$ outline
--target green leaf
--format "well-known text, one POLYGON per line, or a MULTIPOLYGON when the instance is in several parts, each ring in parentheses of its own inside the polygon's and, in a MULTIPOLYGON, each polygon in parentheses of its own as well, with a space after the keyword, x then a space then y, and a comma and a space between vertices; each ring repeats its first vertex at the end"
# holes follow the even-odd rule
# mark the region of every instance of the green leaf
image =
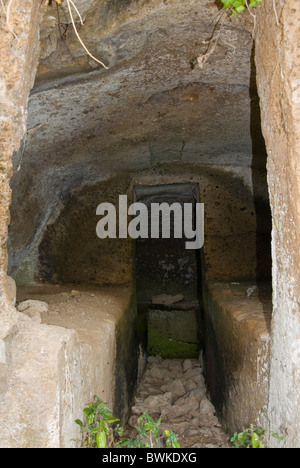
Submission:
POLYGON ((222 2, 224 6, 226 9, 230 8, 230 7, 232 4, 232 0, 222 0, 222 2))
POLYGON ((107 448, 106 445, 106 439, 107 441, 106 434, 103 432, 98 432, 96 435, 96 440, 97 448, 107 448))
POLYGON ((93 413, 91 414, 87 417, 87 424, 90 425, 93 423, 94 418, 94 414, 93 413))
POLYGON ((260 440, 258 435, 254 432, 251 437, 251 444, 253 448, 259 448, 260 446, 260 440))
POLYGON ((244 443, 246 440, 248 436, 249 435, 245 432, 241 432, 243 433, 239 433, 237 437, 237 439, 240 443, 244 443))
MULTIPOLYGON (((223 5, 225 9, 231 9, 233 15, 235 16, 245 10, 247 6, 247 1, 245 0, 221 0, 223 5)), ((262 2, 262 0, 250 0, 249 7, 254 8, 258 6, 258 4, 262 2)))
POLYGON ((260 436, 264 435, 265 433, 264 429, 260 427, 257 427, 254 432, 260 436))
POLYGON ((83 426, 83 422, 81 420, 77 419, 76 421, 75 419, 75 423, 79 425, 81 428, 83 426))
POLYGON ((120 421, 119 419, 115 418, 111 418, 113 417, 107 419, 107 421, 108 423, 112 423, 120 421))
POLYGON ((177 441, 172 443, 173 448, 181 448, 179 442, 177 441))
POLYGON ((106 433, 107 435, 109 432, 109 428, 107 423, 103 418, 101 421, 100 419, 99 426, 100 430, 106 433))
POLYGON ((100 426, 96 426, 98 427, 95 427, 91 429, 90 430, 91 433, 94 434, 95 434, 101 431, 101 427, 100 426))
POLYGON ((164 433, 165 436, 167 436, 166 442, 167 448, 180 448, 180 445, 177 439, 177 436, 173 431, 165 430, 164 433))

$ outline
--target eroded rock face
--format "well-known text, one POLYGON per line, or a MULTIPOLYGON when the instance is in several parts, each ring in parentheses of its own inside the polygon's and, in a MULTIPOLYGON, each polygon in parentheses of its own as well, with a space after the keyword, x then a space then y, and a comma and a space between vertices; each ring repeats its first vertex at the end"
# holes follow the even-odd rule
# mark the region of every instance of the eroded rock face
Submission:
MULTIPOLYGON (((220 187, 220 180, 209 180, 210 167, 215 166, 221 170, 227 182, 231 172, 247 187, 249 198, 241 207, 249 216, 251 239, 242 242, 255 252, 257 224, 261 218, 255 205, 260 204, 262 213, 269 202, 264 177, 265 153, 259 125, 259 110, 253 77, 251 19, 226 21, 217 49, 201 70, 192 60, 206 51, 207 44, 202 43, 211 37, 218 6, 206 1, 169 1, 162 3, 155 0, 146 3, 139 1, 79 1, 75 3, 83 17, 84 25, 80 27, 80 35, 93 55, 103 60, 110 67, 107 71, 88 57, 74 33, 64 7, 47 7, 41 29, 41 54, 36 84, 30 99, 28 115, 28 133, 21 152, 14 156, 13 197, 9 247, 10 255, 10 270, 19 283, 27 284, 39 280, 42 241, 52 227, 57 231, 56 221, 66 216, 65 208, 72 203, 76 210, 88 206, 95 212, 98 203, 111 200, 105 193, 110 182, 102 188, 101 183, 114 178, 120 181, 119 186, 113 185, 119 194, 131 193, 134 184, 150 180, 150 184, 190 181, 196 170, 202 194, 210 192, 210 187, 220 187), (90 187, 98 188, 100 197, 91 204, 90 187)), ((215 194, 216 199, 207 196, 200 200, 214 206, 216 219, 227 211, 229 219, 240 196, 234 195, 228 202, 226 196, 215 194)), ((127 281, 132 275, 127 262, 132 253, 126 246, 119 281, 127 281)), ((89 272, 85 279, 94 278, 98 281, 115 282, 115 275, 108 279, 105 267, 102 278, 89 272)), ((241 272, 241 277, 253 276, 256 269, 255 253, 249 270, 241 272)), ((228 249, 220 245, 214 247, 207 242, 207 255, 217 257, 213 252, 228 249)), ((241 238, 241 231, 234 229, 231 246, 236 245, 236 235, 241 238)), ((73 237, 64 228, 57 240, 73 237)), ((223 232, 217 229, 215 240, 218 244, 223 232)), ((95 223, 89 227, 90 237, 95 235, 95 223)), ((85 236, 81 231, 77 238, 77 246, 85 236)), ((47 256, 47 269, 54 262, 47 256)), ((261 232, 268 232, 270 227, 263 227, 261 232)), ((220 275, 220 268, 216 266, 216 276, 220 275)), ((236 218, 238 226, 245 224, 236 218)), ((80 223, 86 217, 80 214, 80 223)), ((239 271, 239 262, 234 270, 239 271)))
MULTIPOLYGON (((258 82, 261 101, 263 128, 269 155, 268 162, 268 177, 270 189, 272 211, 274 220, 272 241, 273 263, 273 283, 274 293, 273 330, 269 407, 268 416, 273 428, 283 434, 288 434, 285 443, 286 448, 299 446, 300 406, 298 389, 300 384, 299 363, 300 354, 299 349, 300 319, 299 298, 300 294, 299 241, 300 210, 299 183, 299 160, 300 149, 299 122, 300 116, 299 79, 300 61, 296 46, 299 42, 299 2, 288 1, 277 3, 275 11, 272 4, 265 2, 263 8, 259 12, 259 26, 257 32, 257 46, 256 61, 258 69, 258 82)), ((272 446, 278 447, 282 443, 273 437, 272 446)))
POLYGON ((25 0, 22 4, 22 9, 15 1, 10 7, 9 28, 1 7, 0 23, 1 41, 0 59, 1 67, 0 90, 0 131, 1 135, 0 142, 0 228, 0 307, 1 311, 0 324, 0 339, 5 337, 15 322, 16 318, 12 304, 13 298, 7 288, 7 252, 6 245, 8 236, 9 212, 9 207, 11 200, 11 191, 9 183, 12 172, 11 156, 13 152, 19 149, 21 139, 24 134, 26 126, 26 108, 28 100, 28 95, 33 83, 36 70, 39 50, 38 35, 39 9, 38 0, 25 0))
POLYGON ((41 324, 42 320, 41 314, 48 314, 49 310, 48 304, 42 301, 34 300, 26 300, 28 301, 24 301, 18 305, 18 311, 28 316, 33 320, 41 324))
MULTIPOLYGON (((51 226, 59 219, 58 232, 63 233, 63 214, 70 200, 78 206, 77 194, 82 194, 86 189, 121 173, 135 173, 127 187, 141 170, 149 171, 141 181, 170 183, 176 167, 178 181, 183 182, 204 170, 198 178, 202 181, 212 169, 235 173, 242 187, 250 188, 248 202, 239 207, 242 213, 249 212, 254 219, 244 238, 237 227, 246 225, 235 214, 237 191, 213 197, 222 180, 220 174, 201 186, 207 200, 225 217, 236 222, 229 224, 230 244, 218 244, 222 236, 212 218, 208 219, 215 235, 213 247, 206 251, 206 264, 216 272, 223 270, 224 258, 220 253, 230 245, 235 248, 239 237, 240 245, 231 258, 236 259, 245 246, 253 253, 258 244, 256 233, 264 233, 265 204, 266 199, 262 174, 265 162, 265 154, 259 129, 258 103, 251 65, 252 41, 249 28, 242 22, 227 22, 216 51, 202 70, 193 66, 195 57, 206 50, 205 42, 211 37, 212 21, 217 12, 215 4, 204 1, 118 1, 75 0, 86 22, 79 33, 91 51, 109 66, 108 72, 97 66, 85 53, 77 40, 64 11, 48 7, 41 30, 41 55, 36 85, 30 101, 27 137, 20 152, 14 156, 13 198, 10 237, 10 269, 20 281, 37 281, 40 265, 39 249, 51 226), (217 265, 212 256, 221 260, 217 265), (167 175, 168 165, 173 168, 167 175)), ((273 251, 275 255, 274 281, 275 301, 273 352, 271 379, 270 421, 289 428, 288 444, 298 445, 299 431, 294 418, 298 413, 299 352, 298 261, 299 219, 297 167, 299 104, 296 48, 297 40, 297 9, 293 0, 279 3, 266 2, 258 14, 258 48, 257 59, 265 134, 269 151, 269 177, 275 223, 273 251), (292 235, 286 243, 287 230, 292 235), (287 383, 282 392, 282 382, 287 383)), ((7 264, 6 244, 10 197, 9 179, 12 171, 10 158, 25 130, 27 96, 35 73, 37 57, 37 24, 39 0, 25 0, 11 3, 12 29, 20 35, 17 47, 5 22, 1 17, 1 46, 0 59, 3 71, 0 84, 1 112, 0 290, 1 319, 0 364, 6 366, 6 345, 4 340, 16 319, 3 290, 7 264)), ((251 277, 256 268, 255 253, 251 261, 251 277)), ((243 265, 239 260, 234 263, 236 273, 243 265)), ((87 206, 88 199, 83 198, 82 207, 87 206)), ((15 404, 16 398, 13 393, 10 400, 15 404)), ((3 407, 6 412, 9 404, 5 401, 3 407)), ((1 389, 6 385, 1 376, 1 389)))
MULTIPOLYGON (((208 47, 201 42, 211 37, 213 24, 218 14, 218 8, 215 3, 204 0, 190 1, 169 0, 162 2, 158 0, 151 0, 147 2, 143 0, 76 0, 76 5, 85 25, 80 25, 79 17, 73 9, 74 18, 81 38, 93 56, 102 61, 111 71, 128 61, 143 74, 146 68, 149 72, 149 85, 154 80, 165 84, 175 76, 180 77, 183 71, 187 72, 191 69, 190 62, 208 47), (151 76, 155 70, 155 76, 151 76)), ((41 56, 37 79, 39 83, 58 78, 102 68, 88 56, 76 37, 65 2, 58 8, 53 1, 53 6, 46 9, 41 29, 41 56)), ((202 74, 211 81, 216 82, 221 73, 226 73, 220 70, 220 61, 226 60, 228 71, 226 82, 230 80, 241 85, 249 71, 246 65, 248 59, 243 53, 248 47, 251 40, 248 33, 254 28, 250 17, 238 22, 234 21, 229 22, 226 39, 221 42, 219 49, 212 59, 210 67, 202 74), (244 32, 245 43, 235 49, 239 37, 244 32), (239 56, 240 66, 235 70, 230 62, 239 56)))
POLYGON ((265 409, 268 404, 270 341, 271 315, 272 311, 271 288, 268 283, 256 285, 246 282, 238 283, 208 283, 205 301, 205 347, 206 379, 212 401, 223 424, 229 433, 233 434, 237 431, 243 431, 253 421, 266 428, 265 409))

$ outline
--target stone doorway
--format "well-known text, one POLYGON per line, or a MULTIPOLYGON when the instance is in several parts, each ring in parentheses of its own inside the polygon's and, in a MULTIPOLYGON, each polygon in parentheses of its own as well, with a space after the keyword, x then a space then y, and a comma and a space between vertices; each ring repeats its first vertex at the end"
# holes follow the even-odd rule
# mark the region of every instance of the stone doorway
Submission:
POLYGON ((182 215, 188 203, 191 209, 193 229, 195 232, 196 218, 195 208, 199 200, 199 186, 195 183, 188 184, 172 184, 152 186, 139 186, 134 189, 134 200, 144 204, 148 207, 149 224, 159 221, 150 216, 152 204, 167 204, 170 209, 170 216, 168 220, 168 211, 160 215, 159 238, 137 239, 136 244, 136 276, 138 315, 139 321, 144 323, 144 332, 141 338, 144 347, 149 355, 159 355, 165 358, 198 358, 202 338, 201 323, 202 319, 201 310, 201 271, 200 250, 187 250, 186 245, 187 239, 184 232, 181 238, 177 238, 175 233, 176 225, 174 221, 176 206, 182 215), (163 227, 170 220, 170 238, 164 238, 163 227))

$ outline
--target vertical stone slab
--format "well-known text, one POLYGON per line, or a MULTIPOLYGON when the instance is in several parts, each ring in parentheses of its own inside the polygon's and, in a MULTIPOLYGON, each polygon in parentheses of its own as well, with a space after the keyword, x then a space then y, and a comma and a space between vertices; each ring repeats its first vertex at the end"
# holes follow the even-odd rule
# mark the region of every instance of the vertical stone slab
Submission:
POLYGON ((263 290, 254 297, 248 296, 248 292, 251 287, 251 283, 228 284, 224 283, 208 283, 205 293, 205 357, 206 379, 211 399, 224 426, 229 434, 242 431, 251 424, 264 425, 264 415, 268 400, 270 335, 269 334, 269 326, 271 305, 267 295, 262 299, 263 290))
MULTIPOLYGON (((287 448, 300 446, 300 400, 299 396, 300 378, 300 276, 299 253, 300 227, 300 84, 299 28, 300 2, 293 0, 265 0, 257 13, 256 49, 257 82, 261 102, 262 124, 268 155, 268 179, 273 220, 272 249, 273 271, 273 292, 272 355, 270 379, 269 408, 268 413, 271 429, 285 435, 287 448)), ((274 438, 273 445, 278 444, 274 438)))
POLYGON ((58 327, 39 324, 23 314, 19 314, 16 330, 7 344, 7 353, 8 369, 6 373, 7 389, 0 395, 0 448, 67 448, 76 446, 76 439, 80 440, 80 429, 75 423, 75 419, 82 416, 82 410, 86 404, 93 396, 95 367, 93 360, 93 349, 80 343, 76 331, 58 327))
POLYGON ((40 0, 16 0, 12 2, 5 2, 6 14, 1 7, 0 20, 1 48, 0 53, 0 153, 0 263, 0 337, 4 338, 15 321, 14 308, 8 303, 5 288, 7 268, 7 252, 6 247, 9 219, 9 209, 11 198, 11 191, 9 185, 12 169, 11 159, 14 152, 19 148, 21 139, 24 135, 26 130, 26 118, 28 95, 33 84, 37 66, 39 51, 39 22, 40 0))

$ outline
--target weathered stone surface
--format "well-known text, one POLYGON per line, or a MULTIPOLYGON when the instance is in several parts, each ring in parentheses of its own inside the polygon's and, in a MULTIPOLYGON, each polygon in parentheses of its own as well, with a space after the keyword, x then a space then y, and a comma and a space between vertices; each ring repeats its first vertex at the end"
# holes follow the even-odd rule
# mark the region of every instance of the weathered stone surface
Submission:
MULTIPOLYGON (((12 223, 10 239, 10 268, 20 282, 51 280, 121 281, 132 277, 131 251, 128 245, 112 250, 111 245, 106 248, 106 260, 96 269, 93 264, 99 253, 92 242, 90 252, 81 248, 89 243, 81 229, 72 232, 74 218, 84 227, 86 207, 94 203, 96 197, 85 196, 92 183, 96 183, 95 193, 103 193, 101 181, 110 176, 112 169, 119 175, 123 170, 132 172, 122 187, 131 191, 133 183, 187 181, 192 175, 201 184, 201 198, 208 204, 206 257, 207 279, 249 278, 266 272, 269 225, 265 214, 266 196, 262 180, 264 160, 260 137, 256 138, 259 125, 257 99, 250 67, 252 40, 244 22, 228 21, 215 52, 205 69, 191 68, 191 61, 205 50, 204 41, 211 37, 211 21, 217 12, 216 5, 208 2, 171 0, 167 2, 154 1, 119 2, 88 0, 77 0, 85 24, 80 33, 93 53, 106 61, 110 68, 108 73, 97 68, 80 46, 62 7, 62 19, 53 19, 55 2, 47 10, 41 30, 41 57, 36 87, 30 103, 27 139, 21 151, 14 156, 12 223), (77 250, 63 271, 64 259, 76 239, 77 250), (45 249, 49 239, 58 242, 57 251, 50 241, 50 250, 45 249), (65 202, 73 197, 74 211, 65 202), (149 171, 138 177, 135 172, 149 171), (61 269, 53 267, 57 259, 61 269), (217 172, 211 165, 217 165, 221 171, 217 172), (44 248, 39 250, 44 235, 44 248)), ((273 340, 269 420, 289 431, 288 444, 296 446, 299 440, 299 371, 299 160, 299 109, 298 4, 291 0, 265 3, 257 14, 256 60, 263 119, 263 127, 269 155, 268 167, 273 219, 273 273, 274 299, 273 340)), ((5 339, 20 318, 8 301, 4 289, 7 267, 7 228, 9 220, 11 157, 25 131, 27 96, 33 82, 38 52, 38 14, 41 1, 16 0, 10 3, 10 22, 1 12, 0 91, 1 110, 0 245, 0 307, 1 373, 7 357, 5 339)), ((245 315, 236 313, 237 328, 253 334, 258 318, 247 321, 245 315)), ((267 346, 269 333, 259 326, 259 341, 267 346)), ((214 431, 206 430, 203 439, 214 431)), ((240 359, 231 363, 239 367, 240 359)))
POLYGON ((71 438, 78 438, 78 430, 69 424, 70 420, 78 414, 87 396, 80 383, 82 378, 88 378, 89 372, 82 360, 82 355, 75 331, 37 324, 21 313, 17 325, 18 330, 11 340, 8 352, 10 356, 9 369, 7 377, 7 390, 0 395, 0 408, 2 419, 5 415, 5 425, 1 425, 0 447, 5 448, 39 448, 69 446, 71 438), (61 410, 61 418, 56 417, 59 412, 57 395, 62 403, 61 410))
POLYGON ((184 383, 186 391, 188 392, 191 391, 197 387, 197 384, 195 382, 191 381, 188 381, 184 383))
POLYGON ((7 248, 8 226, 10 217, 9 208, 11 201, 11 190, 9 184, 12 173, 12 166, 11 159, 13 152, 18 150, 20 146, 20 141, 26 130, 26 111, 29 92, 33 84, 37 66, 39 47, 38 39, 39 13, 39 0, 34 0, 14 1, 10 6, 9 27, 1 8, 0 21, 1 40, 0 61, 1 65, 0 92, 0 130, 1 134, 0 145, 0 221, 0 311, 0 338, 5 337, 16 322, 16 316, 11 302, 7 303, 5 294, 7 271, 7 248))
MULTIPOLYGON (((100 284, 124 284, 132 279, 132 243, 106 240, 100 245, 95 235, 95 209, 101 201, 116 203, 118 194, 127 194, 132 198, 132 187, 155 180, 157 184, 194 181, 199 183, 202 201, 206 204, 206 255, 207 275, 212 278, 237 277, 252 277, 257 271, 256 241, 257 222, 253 191, 252 151, 254 139, 259 156, 255 162, 255 186, 258 203, 268 204, 263 175, 265 155, 256 123, 259 110, 254 88, 249 96, 250 80, 254 73, 251 69, 252 29, 251 18, 246 15, 238 23, 233 19, 226 20, 218 47, 203 69, 191 67, 190 61, 205 51, 204 41, 211 37, 217 6, 204 0, 171 0, 166 3, 155 0, 117 3, 109 1, 77 1, 78 9, 83 11, 84 26, 80 28, 80 34, 93 54, 109 64, 109 72, 95 65, 88 57, 75 35, 64 9, 60 9, 60 21, 53 19, 58 16, 56 6, 47 7, 41 29, 41 56, 35 89, 31 95, 28 113, 28 134, 21 152, 14 157, 15 172, 12 181, 13 194, 9 269, 19 283, 26 284, 40 280, 70 282, 86 281, 100 284), (217 174, 212 169, 213 165, 221 170, 217 174), (32 169, 38 170, 38 178, 32 169)), ((265 216, 260 231, 267 250, 269 227, 265 216)), ((267 271, 266 262, 261 259, 261 272, 267 271)))
POLYGON ((149 374, 150 378, 159 380, 163 381, 165 376, 164 371, 159 367, 153 367, 149 372, 149 374))
POLYGON ((185 372, 193 367, 192 361, 190 359, 186 359, 186 361, 185 359, 182 366, 183 368, 183 372, 185 372))
POLYGON ((198 310, 194 309, 186 311, 168 310, 149 310, 147 318, 148 322, 148 349, 149 353, 159 353, 165 358, 182 358, 190 356, 196 357, 198 353, 197 318, 198 310))
MULTIPOLYGON (((156 65, 161 68, 164 64, 163 59, 168 51, 166 68, 171 67, 176 75, 180 74, 180 70, 184 65, 184 59, 176 62, 177 48, 182 48, 183 56, 187 61, 187 69, 191 69, 189 61, 206 49, 201 42, 202 37, 210 33, 210 25, 218 11, 215 4, 204 2, 171 0, 164 4, 157 0, 152 0, 146 5, 140 0, 128 3, 116 4, 106 1, 101 2, 100 7, 97 1, 77 0, 76 4, 84 19, 84 26, 80 28, 80 34, 94 56, 101 59, 112 69, 125 61, 140 56, 139 60, 140 68, 147 65, 149 69, 156 65), (188 34, 190 43, 184 41, 182 36, 188 34), (185 31, 185 24, 190 24, 189 32, 185 31), (147 49, 147 45, 151 45, 151 50, 147 49)), ((62 37, 63 32, 49 16, 58 17, 55 5, 46 9, 41 31, 42 37, 42 58, 38 72, 38 82, 68 75, 96 70, 105 73, 102 67, 91 61, 77 39, 71 26, 67 8, 62 5, 60 9, 60 17, 69 25, 62 37)), ((212 59, 213 63, 211 73, 215 76, 210 76, 206 68, 202 72, 206 80, 210 78, 212 82, 220 71, 217 66, 222 57, 225 49, 232 59, 234 55, 224 40, 221 45, 220 49, 212 59)), ((238 82, 244 79, 246 70, 241 66, 236 72, 238 82)), ((228 30, 228 37, 233 45, 236 39, 236 30, 228 30)), ((251 32, 252 26, 248 18, 241 23, 251 32)), ((236 25, 234 21, 230 21, 228 25, 233 29, 236 25)), ((241 61, 245 61, 242 52, 239 57, 241 61)), ((166 70, 165 78, 170 79, 166 70)), ((233 69, 231 79, 234 80, 233 69)), ((160 80, 157 75, 156 81, 160 80)))
POLYGON ((177 399, 186 393, 186 392, 185 388, 181 379, 174 379, 176 380, 172 380, 169 384, 165 385, 162 387, 160 388, 165 392, 170 392, 172 393, 173 401, 177 399))
POLYGON ((16 300, 17 290, 15 280, 9 276, 6 277, 5 287, 4 289, 8 299, 10 305, 15 306, 16 304, 16 300))
POLYGON ((4 341, 2 340, 0 340, 0 364, 6 364, 6 346, 4 341))
POLYGON ((160 412, 162 408, 163 408, 170 404, 172 400, 173 396, 171 392, 168 392, 163 394, 150 396, 146 398, 143 402, 150 412, 160 412))
MULTIPOLYGON (((256 37, 256 48, 257 80, 261 103, 262 126, 268 152, 268 175, 273 221, 272 251, 273 255, 273 285, 274 311, 272 328, 273 336, 271 353, 270 392, 268 420, 273 430, 277 431, 281 434, 289 433, 285 443, 287 447, 296 447, 300 445, 299 429, 300 425, 300 407, 299 396, 300 376, 299 371, 300 349, 299 343, 300 329, 300 308, 299 304, 300 290, 299 246, 300 242, 300 136, 299 132, 300 110, 299 87, 300 60, 296 44, 299 44, 299 26, 300 4, 291 0, 286 1, 264 2, 263 8, 259 10, 256 37)), ((273 438, 270 444, 277 446, 283 443, 273 438)))
POLYGON ((41 323, 42 320, 41 315, 44 314, 48 314, 49 310, 49 308, 48 304, 42 301, 32 300, 26 300, 28 301, 21 302, 18 306, 18 311, 23 313, 39 323, 41 323))
POLYGON ((248 297, 247 291, 251 284, 241 282, 240 284, 212 283, 208 285, 206 304, 206 345, 205 349, 206 361, 206 379, 212 401, 224 426, 229 433, 234 433, 259 421, 264 425, 264 410, 268 403, 270 336, 271 306, 271 290, 268 284, 258 284, 260 292, 259 297, 248 297), (232 287, 239 290, 243 295, 232 294, 232 287))
POLYGON ((214 426, 218 424, 218 420, 216 416, 215 415, 216 410, 212 404, 207 398, 203 398, 200 403, 199 412, 199 418, 201 426, 206 425, 204 426, 210 427, 210 425, 214 426))
MULTIPOLYGON (((10 219, 9 209, 11 202, 10 178, 12 174, 12 159, 13 152, 19 149, 21 139, 26 130, 26 111, 29 92, 33 84, 37 66, 39 47, 38 38, 40 1, 36 0, 17 0, 4 6, 10 7, 8 18, 1 7, 0 20, 1 46, 0 51, 1 74, 0 81, 0 207, 0 399, 7 388, 7 374, 9 363, 9 351, 7 347, 7 339, 15 328, 18 319, 18 315, 14 307, 15 303, 15 285, 7 276, 7 267, 8 261, 7 250, 8 226, 10 219)), ((0 421, 7 421, 7 425, 1 423, 1 442, 5 436, 6 430, 10 431, 10 425, 15 426, 17 419, 9 423, 7 413, 12 407, 17 408, 18 400, 12 398, 12 406, 6 407, 0 406, 0 421)))
POLYGON ((215 408, 209 400, 207 394, 206 389, 195 388, 191 391, 185 390, 190 379, 188 371, 200 371, 200 363, 196 360, 184 360, 169 359, 165 360, 149 357, 146 372, 139 383, 135 400, 135 405, 132 407, 128 425, 125 429, 125 433, 130 437, 136 437, 136 429, 138 416, 145 412, 156 419, 161 418, 161 430, 171 430, 178 435, 181 448, 192 448, 196 444, 205 443, 213 448, 228 447, 228 437, 223 431, 218 419, 215 415, 215 408), (151 380, 148 371, 154 364, 167 374, 170 369, 182 369, 184 365, 189 368, 184 375, 181 371, 181 378, 173 378, 167 385, 161 386, 161 376, 157 379, 154 374, 151 380), (149 394, 156 390, 163 392, 155 396, 149 394), (145 379, 148 381, 145 386, 145 379), (148 396, 147 389, 149 390, 148 396), (181 394, 180 398, 177 397, 181 394))
POLYGON ((154 304, 170 306, 178 302, 182 301, 184 298, 185 297, 181 294, 179 294, 175 296, 171 296, 166 294, 160 294, 162 295, 152 297, 152 303, 154 304))
POLYGON ((72 439, 80 439, 80 433, 74 420, 82 417, 83 408, 97 395, 102 398, 124 423, 128 416, 128 405, 132 398, 130 383, 136 381, 136 377, 124 372, 124 366, 131 362, 133 372, 138 368, 131 347, 131 339, 126 327, 132 326, 128 316, 131 312, 131 289, 126 287, 120 289, 94 290, 82 289, 74 296, 72 289, 42 286, 25 289, 19 288, 18 297, 23 313, 16 313, 17 319, 12 334, 4 341, 0 340, 0 408, 1 420, 6 421, 6 426, 0 430, 0 447, 63 447, 67 448, 79 445, 72 439), (41 324, 26 315, 29 311, 40 314, 41 324), (123 359, 116 360, 116 355, 120 355, 120 349, 123 359), (127 359, 131 354, 131 361, 127 359))
POLYGON ((169 405, 161 411, 162 418, 166 420, 174 420, 187 414, 186 413, 185 411, 187 409, 183 406, 173 405, 174 406, 169 405))

